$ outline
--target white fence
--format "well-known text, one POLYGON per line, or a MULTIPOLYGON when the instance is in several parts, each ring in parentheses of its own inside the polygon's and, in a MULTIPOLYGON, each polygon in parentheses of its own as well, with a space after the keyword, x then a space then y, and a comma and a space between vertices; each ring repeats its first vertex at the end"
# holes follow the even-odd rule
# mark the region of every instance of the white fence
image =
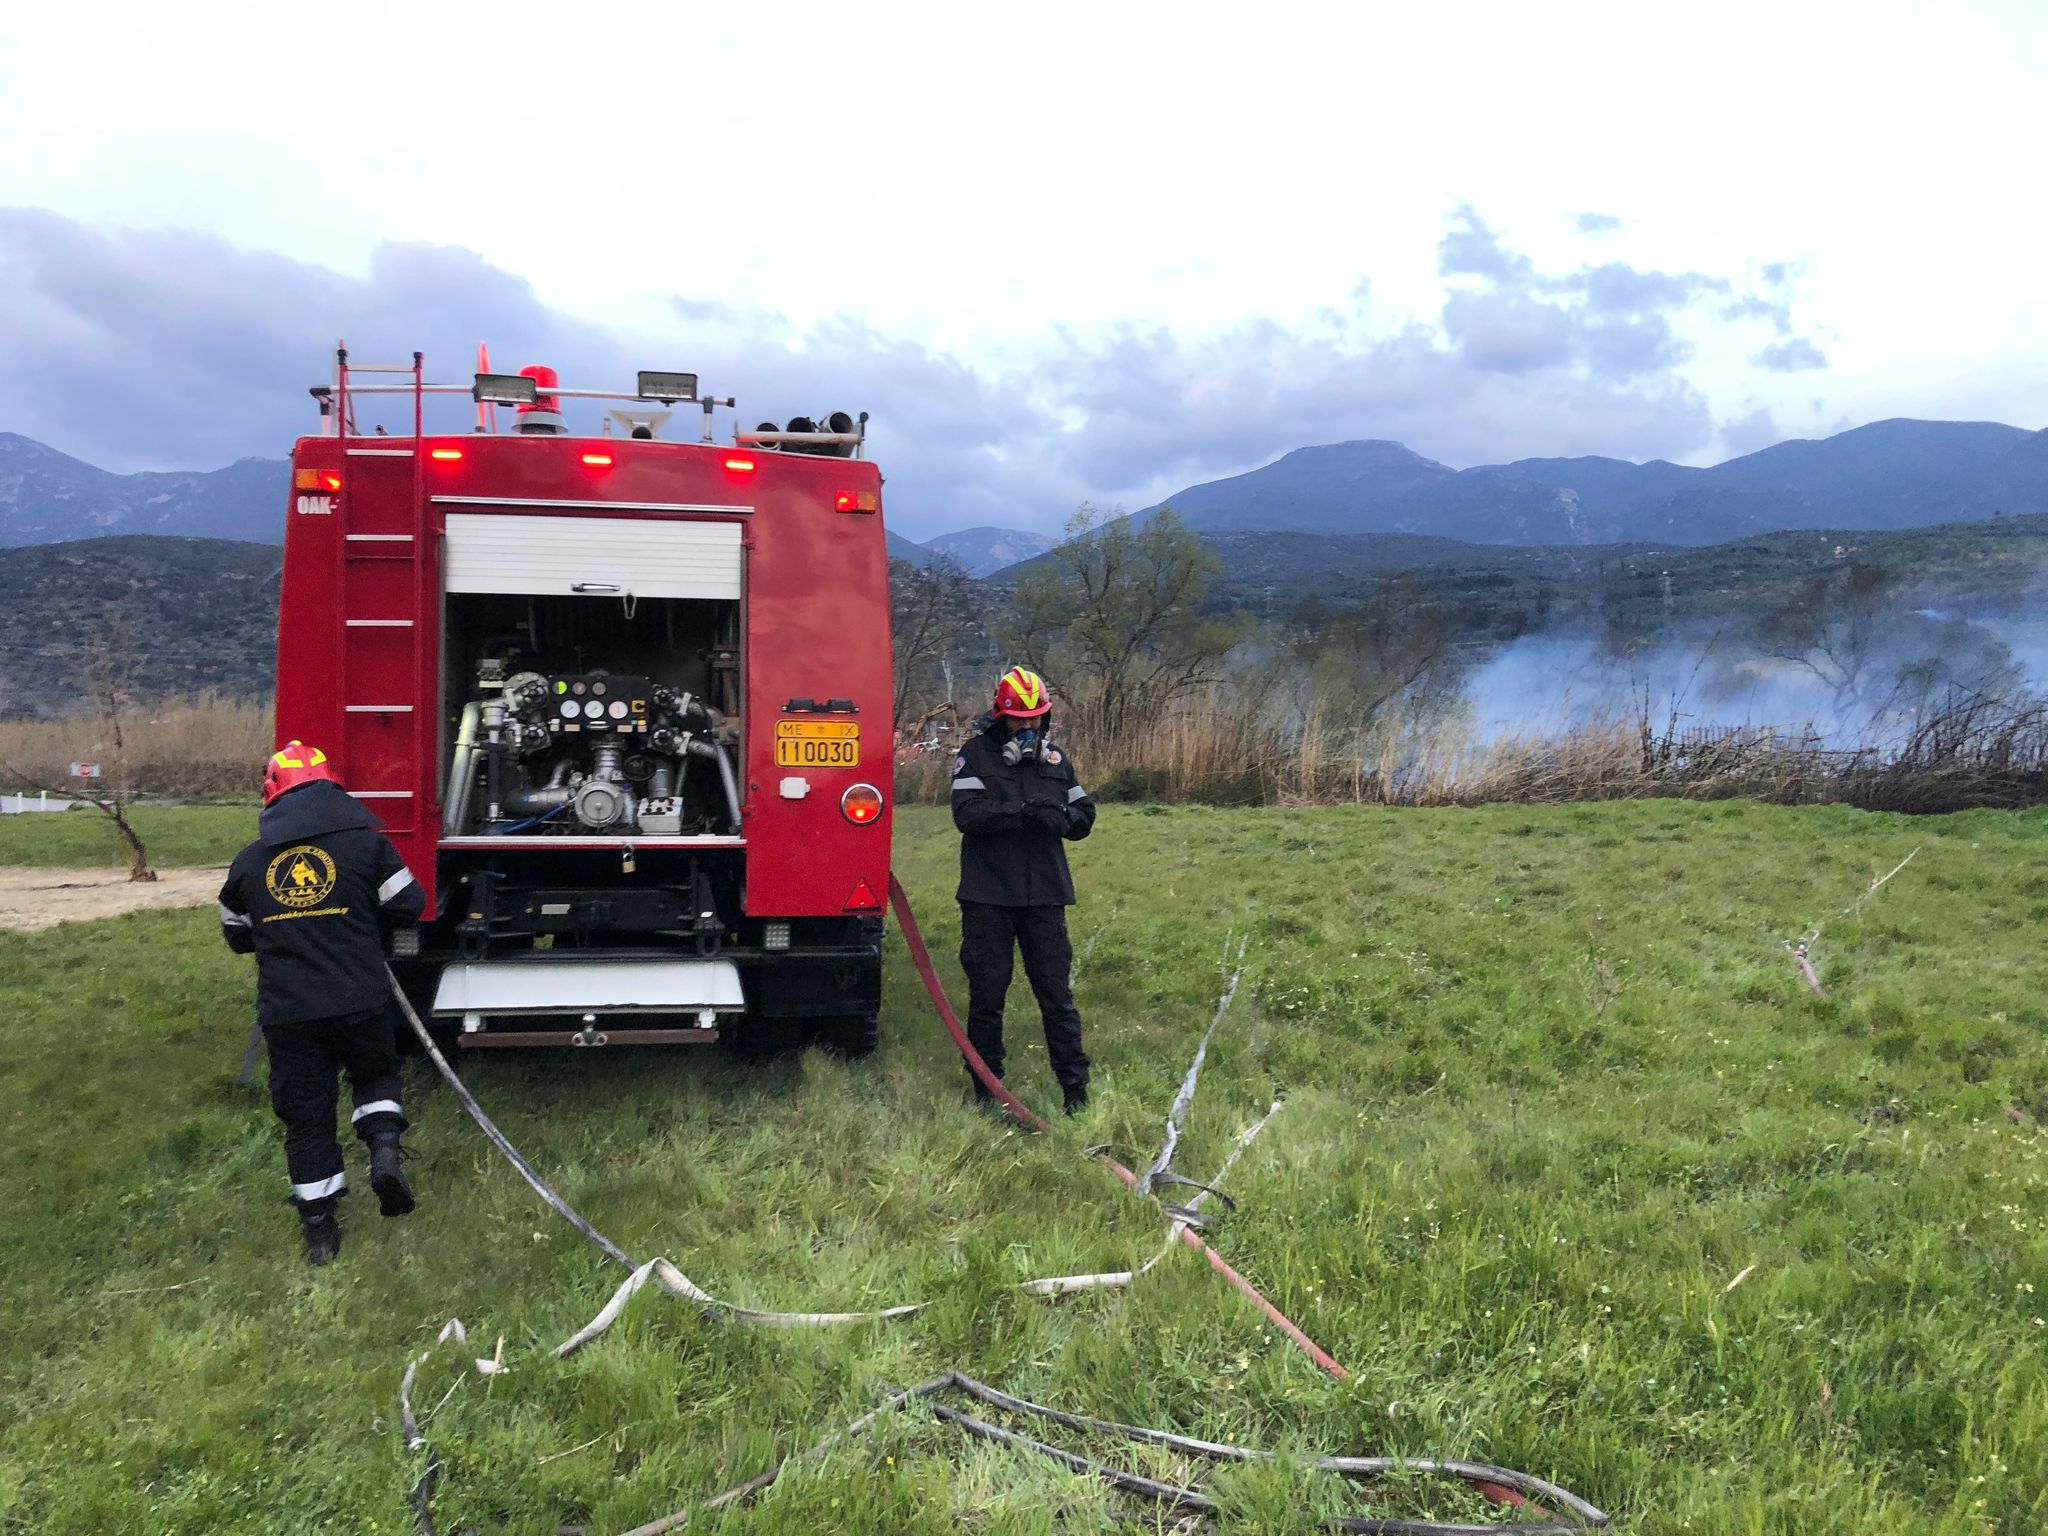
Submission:
POLYGON ((12 796, 0 795, 0 814, 20 814, 42 812, 59 812, 69 810, 80 802, 60 798, 53 801, 45 790, 32 800, 25 792, 12 796))

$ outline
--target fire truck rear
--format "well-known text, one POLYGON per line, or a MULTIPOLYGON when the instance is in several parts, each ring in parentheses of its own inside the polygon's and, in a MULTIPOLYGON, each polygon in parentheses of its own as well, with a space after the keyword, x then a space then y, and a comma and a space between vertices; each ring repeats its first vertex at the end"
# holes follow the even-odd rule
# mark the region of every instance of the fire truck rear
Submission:
POLYGON ((632 391, 564 388, 546 367, 454 385, 425 383, 420 363, 365 369, 339 350, 332 383, 316 388, 323 430, 295 444, 279 624, 277 735, 322 744, 351 792, 378 816, 428 894, 428 919, 391 936, 394 963, 411 996, 468 1046, 697 1043, 726 1037, 744 1048, 782 1049, 812 1038, 861 1055, 876 1044, 883 897, 889 876, 891 738, 887 571, 878 470, 862 456, 866 417, 799 418, 713 441, 714 406, 691 375, 642 373, 632 391), (572 431, 569 410, 605 411, 599 436, 572 431), (426 417, 455 405, 464 417, 452 432, 429 432, 426 417), (701 431, 669 432, 677 407, 702 418, 701 431))

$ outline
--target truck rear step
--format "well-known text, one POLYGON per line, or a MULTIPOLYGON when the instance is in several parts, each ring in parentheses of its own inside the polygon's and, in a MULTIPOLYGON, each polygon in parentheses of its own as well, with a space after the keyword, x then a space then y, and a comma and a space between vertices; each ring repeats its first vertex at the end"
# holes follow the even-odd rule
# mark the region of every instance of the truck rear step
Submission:
POLYGON ((650 958, 564 959, 523 957, 448 964, 441 972, 432 1011, 437 1017, 459 1016, 468 1046, 710 1042, 716 1040, 719 1015, 743 1011, 745 1004, 739 972, 730 960, 710 958, 650 958), (598 1020, 624 1015, 695 1015, 696 1028, 598 1031, 598 1020), (580 1027, 572 1031, 517 1029, 497 1034, 485 1033, 488 1019, 532 1021, 573 1017, 580 1027))

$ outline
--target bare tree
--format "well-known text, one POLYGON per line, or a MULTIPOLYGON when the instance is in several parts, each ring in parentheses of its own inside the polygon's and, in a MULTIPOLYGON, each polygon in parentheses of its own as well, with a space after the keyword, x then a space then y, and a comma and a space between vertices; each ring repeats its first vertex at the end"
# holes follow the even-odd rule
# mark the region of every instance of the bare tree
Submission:
POLYGON ((1429 710, 1444 707, 1454 699, 1461 671, 1456 648, 1462 616, 1430 595, 1411 574, 1383 577, 1361 603, 1331 608, 1311 598, 1295 612, 1295 654, 1313 671, 1342 684, 1360 724, 1369 725, 1391 707, 1429 710))
POLYGON ((1032 668, 1066 680, 1065 691, 1081 721, 1109 740, 1165 710, 1179 697, 1214 680, 1220 660, 1244 632, 1243 624, 1209 619, 1201 609, 1207 578, 1221 570, 1217 560, 1167 507, 1141 525, 1116 514, 1105 518, 1084 504, 1067 524, 1065 539, 1043 563, 1024 574, 997 636, 1032 668))
POLYGON ((101 777, 80 779, 73 785, 56 785, 0 761, 0 772, 32 790, 81 798, 110 819, 127 849, 130 882, 154 882, 159 878, 150 865, 147 849, 128 816, 135 797, 121 714, 126 700, 125 680, 131 668, 133 651, 125 632, 117 632, 95 641, 88 651, 83 681, 94 708, 93 720, 97 736, 91 748, 101 768, 101 777))
POLYGON ((893 724, 899 736, 911 720, 920 728, 953 707, 947 668, 980 637, 981 589, 955 557, 939 551, 924 567, 893 559, 889 569, 893 655, 893 724))
POLYGON ((1893 602, 1892 580, 1881 566, 1854 560, 1840 573, 1815 576, 1764 622, 1762 633, 1772 655, 1807 670, 1834 693, 1838 705, 1866 705, 1880 636, 1893 602))

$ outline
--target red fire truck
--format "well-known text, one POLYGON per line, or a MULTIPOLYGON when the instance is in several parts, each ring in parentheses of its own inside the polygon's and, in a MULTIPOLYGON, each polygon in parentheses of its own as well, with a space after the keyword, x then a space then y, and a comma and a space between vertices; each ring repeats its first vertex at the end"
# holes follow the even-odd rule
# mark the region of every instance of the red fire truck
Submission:
POLYGON ((333 381, 316 389, 322 431, 295 444, 278 627, 277 736, 321 744, 351 792, 379 817, 428 895, 428 918, 392 936, 393 961, 410 995, 467 1046, 729 1042, 766 1051, 817 1039, 854 1055, 874 1049, 890 842, 890 635, 880 473, 863 455, 866 414, 770 423, 713 440, 714 407, 691 374, 641 373, 632 391, 565 388, 547 367, 430 385, 420 363, 366 368, 338 347, 333 381), (678 405, 702 411, 701 432, 667 433, 678 405), (571 428, 570 409, 601 415, 597 435, 571 428), (444 433, 426 425, 451 407, 461 414, 444 433))

